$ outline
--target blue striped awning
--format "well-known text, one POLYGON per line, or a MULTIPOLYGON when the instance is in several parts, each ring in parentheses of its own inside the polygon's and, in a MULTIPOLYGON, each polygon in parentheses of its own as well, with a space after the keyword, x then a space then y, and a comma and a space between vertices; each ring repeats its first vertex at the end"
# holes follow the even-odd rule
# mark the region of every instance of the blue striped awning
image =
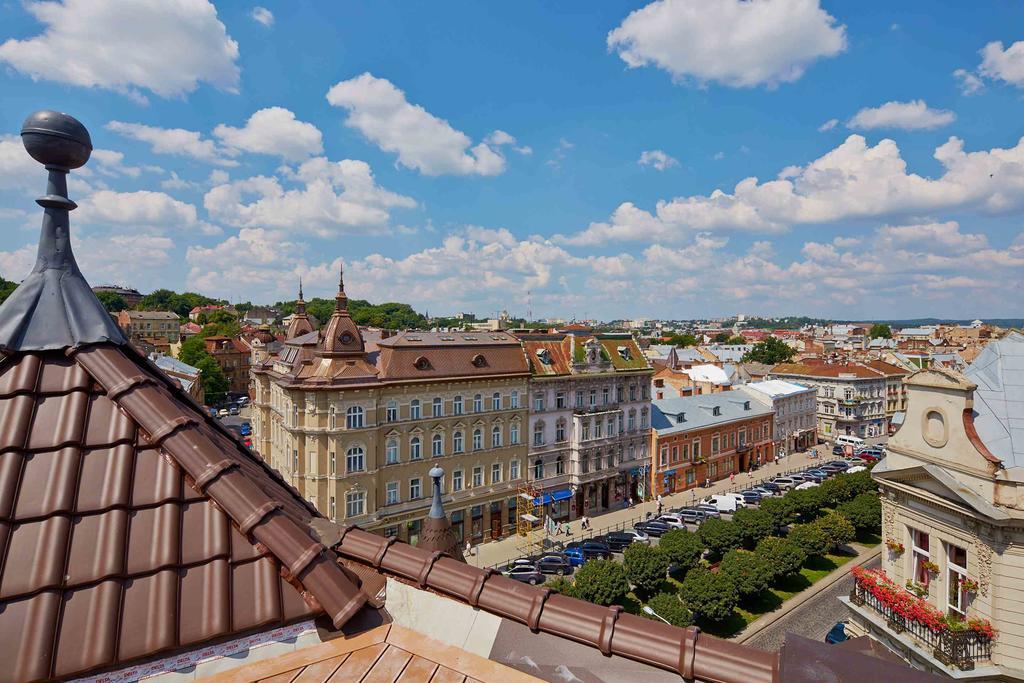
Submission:
POLYGON ((557 502, 568 499, 572 497, 572 491, 569 489, 561 489, 550 493, 546 493, 538 497, 534 498, 534 505, 546 505, 553 502, 557 502))

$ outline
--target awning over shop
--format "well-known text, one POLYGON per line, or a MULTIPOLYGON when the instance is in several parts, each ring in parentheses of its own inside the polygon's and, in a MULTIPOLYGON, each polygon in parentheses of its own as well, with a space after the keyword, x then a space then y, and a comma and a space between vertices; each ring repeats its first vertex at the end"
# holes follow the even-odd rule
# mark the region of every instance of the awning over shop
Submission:
POLYGON ((553 502, 557 502, 568 499, 572 497, 572 493, 571 489, 560 489, 534 498, 534 505, 546 505, 553 502))
POLYGON ((662 472, 663 476, 668 477, 677 475, 676 474, 676 469, 673 469, 662 472))

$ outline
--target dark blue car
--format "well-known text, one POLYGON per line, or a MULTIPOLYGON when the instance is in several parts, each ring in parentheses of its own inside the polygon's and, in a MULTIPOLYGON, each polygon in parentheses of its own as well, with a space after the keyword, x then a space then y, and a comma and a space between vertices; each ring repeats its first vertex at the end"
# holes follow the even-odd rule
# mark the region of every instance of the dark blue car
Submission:
POLYGON ((825 637, 825 642, 829 644, 838 644, 848 639, 848 636, 845 632, 845 622, 837 622, 832 628, 825 637))

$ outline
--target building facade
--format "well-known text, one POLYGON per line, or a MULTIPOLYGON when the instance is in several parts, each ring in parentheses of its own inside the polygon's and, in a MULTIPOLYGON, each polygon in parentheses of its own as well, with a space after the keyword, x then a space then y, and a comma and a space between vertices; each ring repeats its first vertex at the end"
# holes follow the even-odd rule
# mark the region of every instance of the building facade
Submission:
POLYGON ((249 372, 252 351, 244 341, 238 338, 231 338, 223 336, 210 336, 203 339, 205 351, 211 355, 217 363, 225 377, 229 382, 228 391, 239 393, 249 393, 249 372))
POLYGON ((816 428, 817 392, 814 388, 780 380, 771 380, 751 383, 740 387, 739 391, 746 393, 762 403, 772 408, 774 415, 774 434, 776 447, 790 453, 804 450, 817 444, 816 428))
POLYGON ((708 480, 715 481, 733 474, 749 471, 752 465, 760 465, 775 459, 773 409, 743 392, 736 391, 652 401, 653 424, 651 453, 654 491, 660 494, 672 493, 696 487, 708 480))
POLYGON ((557 521, 598 514, 621 505, 629 499, 640 500, 651 491, 647 481, 650 435, 650 380, 653 370, 630 334, 551 333, 519 335, 531 369, 529 393, 529 482, 541 501, 546 515, 557 521))
POLYGON ((178 343, 180 336, 180 318, 176 313, 165 311, 145 311, 123 310, 117 313, 118 325, 130 339, 161 338, 172 344, 178 343))
POLYGON ((990 343, 964 374, 944 369, 922 369, 907 378, 908 398, 906 421, 888 442, 888 455, 871 471, 882 492, 882 532, 889 549, 883 553, 882 568, 892 581, 917 593, 939 613, 964 619, 979 618, 989 620, 999 636, 992 642, 970 630, 940 637, 918 629, 894 629, 875 602, 855 593, 849 605, 855 627, 877 639, 916 667, 952 674, 958 679, 994 681, 1024 680, 1024 528, 1024 439, 1018 426, 1024 421, 1024 381, 1020 378, 1024 360, 1024 336, 1015 333, 990 343))
POLYGON ((444 498, 457 537, 476 543, 505 535, 516 526, 519 487, 527 475, 527 398, 529 371, 520 341, 505 332, 441 333, 408 332, 380 340, 376 351, 367 352, 362 335, 347 311, 347 299, 340 285, 334 313, 320 331, 312 331, 285 341, 281 352, 252 367, 254 448, 328 518, 416 542, 431 503, 429 471, 434 464, 445 467, 444 498))
POLYGON ((775 366, 770 373, 770 379, 777 379, 812 387, 817 390, 817 431, 820 438, 831 440, 840 435, 850 435, 863 438, 886 435, 889 422, 886 413, 887 379, 884 375, 861 364, 810 364, 788 363, 775 366))

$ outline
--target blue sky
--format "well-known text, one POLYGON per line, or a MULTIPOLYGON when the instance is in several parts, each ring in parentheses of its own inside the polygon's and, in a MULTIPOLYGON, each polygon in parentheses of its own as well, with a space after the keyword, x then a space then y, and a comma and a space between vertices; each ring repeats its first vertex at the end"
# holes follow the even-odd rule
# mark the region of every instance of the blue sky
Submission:
POLYGON ((39 107, 67 110, 89 126, 97 153, 70 188, 81 207, 72 218, 78 260, 91 281, 194 290, 239 301, 290 298, 302 276, 308 295, 330 295, 343 259, 350 295, 377 301, 400 300, 435 313, 533 310, 535 317, 690 317, 733 314, 808 314, 844 318, 1017 316, 1024 283, 1024 151, 1021 110, 1024 87, 1024 8, 1018 3, 679 0, 585 3, 248 3, 67 0, 52 4, 0 2, 0 275, 20 280, 33 263, 39 215, 31 201, 43 188, 43 171, 24 155, 16 136, 25 115, 39 107))

